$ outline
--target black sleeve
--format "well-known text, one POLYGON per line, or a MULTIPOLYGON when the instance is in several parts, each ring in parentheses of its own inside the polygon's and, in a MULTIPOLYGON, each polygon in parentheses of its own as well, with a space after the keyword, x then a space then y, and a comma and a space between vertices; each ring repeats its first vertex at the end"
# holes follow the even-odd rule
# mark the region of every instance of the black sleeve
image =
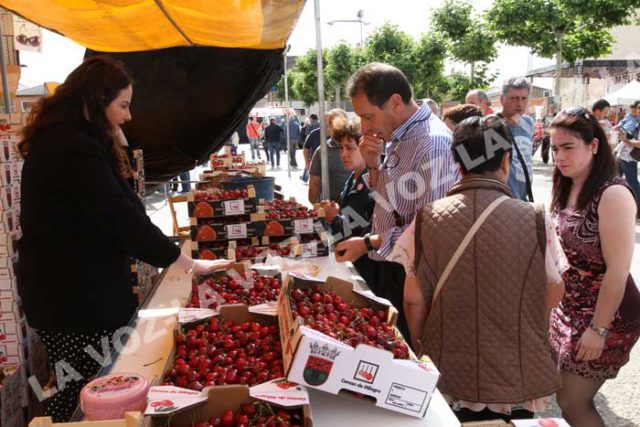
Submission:
POLYGON ((85 213, 95 220, 130 256, 159 267, 166 267, 175 261, 180 255, 180 249, 167 238, 159 228, 155 226, 144 212, 129 199, 111 167, 111 162, 108 152, 94 140, 84 139, 80 141, 70 141, 65 151, 65 164, 63 182, 65 189, 85 213))

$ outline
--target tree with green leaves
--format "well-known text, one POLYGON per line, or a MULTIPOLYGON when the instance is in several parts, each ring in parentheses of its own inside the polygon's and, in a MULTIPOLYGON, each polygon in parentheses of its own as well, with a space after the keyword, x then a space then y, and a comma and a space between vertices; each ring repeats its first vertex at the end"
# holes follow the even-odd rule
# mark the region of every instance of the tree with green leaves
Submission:
POLYGON ((349 45, 345 43, 341 43, 330 49, 326 52, 327 59, 325 70, 324 68, 326 84, 334 89, 336 105, 339 105, 341 98, 341 90, 344 89, 346 82, 352 73, 355 72, 359 65, 356 61, 356 57, 354 53, 354 49, 349 45))
POLYGON ((416 64, 413 60, 412 56, 414 51, 414 41, 412 37, 404 32, 396 25, 387 23, 377 28, 368 38, 364 50, 364 57, 367 63, 372 62, 383 62, 394 66, 400 69, 407 77, 412 82, 416 74, 416 64))
POLYGON ((529 47, 533 53, 546 58, 556 57, 555 95, 559 97, 561 85, 561 70, 564 60, 571 62, 584 58, 597 58, 610 52, 613 41, 610 30, 613 26, 628 24, 634 17, 634 10, 640 7, 640 0, 609 0, 587 1, 565 0, 495 0, 491 8, 487 11, 486 18, 498 39, 510 45, 529 47))
POLYGON ((478 65, 473 80, 467 74, 459 72, 455 72, 448 76, 448 95, 451 100, 463 103, 465 102, 467 93, 472 89, 487 88, 495 79, 497 75, 488 73, 488 65, 483 63, 478 65))
POLYGON ((415 98, 424 98, 429 97, 434 99, 440 101, 448 89, 444 75, 445 63, 447 52, 447 48, 443 38, 436 36, 423 35, 414 45, 411 55, 411 59, 415 65, 415 74, 412 81, 415 98))
MULTIPOLYGON (((298 58, 294 68, 289 75, 290 77, 290 88, 292 88, 297 98, 304 102, 308 107, 318 101, 317 74, 317 53, 316 49, 311 49, 298 58)), ((330 100, 330 90, 325 79, 325 99, 330 100)), ((327 64, 327 58, 326 51, 323 51, 323 63, 327 64)))
POLYGON ((446 0, 444 4, 432 13, 432 27, 435 33, 442 34, 447 44, 449 53, 455 60, 469 65, 470 70, 469 78, 472 83, 475 79, 476 64, 483 63, 488 63, 494 60, 497 54, 495 46, 495 38, 491 32, 487 30, 487 26, 481 17, 473 15, 473 6, 468 0, 462 1, 446 0))

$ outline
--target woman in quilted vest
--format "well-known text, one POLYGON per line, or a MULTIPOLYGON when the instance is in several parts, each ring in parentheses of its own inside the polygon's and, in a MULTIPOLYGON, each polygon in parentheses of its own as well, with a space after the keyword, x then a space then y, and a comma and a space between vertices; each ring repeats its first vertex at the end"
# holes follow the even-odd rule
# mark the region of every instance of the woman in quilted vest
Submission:
POLYGON ((405 312, 416 352, 429 355, 442 374, 438 386, 460 421, 531 418, 533 414, 546 408, 554 392, 560 388, 560 379, 548 340, 549 308, 556 306, 565 292, 560 275, 567 266, 550 217, 544 213, 544 207, 515 199, 507 184, 510 166, 513 138, 506 122, 496 116, 467 118, 456 127, 453 134, 452 152, 463 178, 449 190, 447 197, 428 204, 416 216, 414 267, 408 269, 405 287, 405 312))
POLYGON ((565 418, 572 426, 588 427, 605 425, 594 405, 594 396, 607 379, 615 378, 620 368, 628 362, 631 350, 640 335, 640 294, 630 274, 634 246, 636 207, 633 192, 626 182, 617 176, 615 162, 605 134, 595 116, 584 108, 573 108, 561 112, 550 125, 551 145, 555 160, 552 209, 559 236, 570 265, 564 276, 566 292, 559 306, 552 313, 551 340, 557 354, 562 377, 562 388, 556 396, 565 418))

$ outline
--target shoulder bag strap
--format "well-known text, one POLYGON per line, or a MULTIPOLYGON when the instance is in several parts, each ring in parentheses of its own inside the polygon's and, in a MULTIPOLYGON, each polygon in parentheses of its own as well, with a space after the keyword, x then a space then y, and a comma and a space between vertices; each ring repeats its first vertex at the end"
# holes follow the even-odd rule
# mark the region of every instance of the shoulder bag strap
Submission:
POLYGON ((461 256, 479 229, 489 216, 501 203, 510 198, 509 196, 503 195, 492 202, 480 215, 467 233, 449 261, 444 270, 437 283, 432 300, 432 309, 437 300, 444 285, 453 269, 461 256))
POLYGON ((536 222, 536 229, 538 245, 543 258, 544 259, 546 252, 546 243, 547 239, 546 234, 545 213, 544 204, 540 203, 534 203, 535 216, 536 222))

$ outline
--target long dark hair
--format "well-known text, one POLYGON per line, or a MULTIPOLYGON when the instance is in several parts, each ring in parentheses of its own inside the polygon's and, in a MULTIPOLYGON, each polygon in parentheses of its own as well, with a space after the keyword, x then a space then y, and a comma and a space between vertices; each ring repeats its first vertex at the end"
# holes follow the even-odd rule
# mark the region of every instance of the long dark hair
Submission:
POLYGON ((31 111, 27 124, 23 130, 23 137, 18 146, 18 150, 24 158, 28 157, 30 149, 40 135, 52 126, 64 122, 78 123, 89 122, 99 137, 111 141, 111 151, 117 162, 120 173, 125 177, 129 177, 131 169, 128 158, 121 144, 115 140, 115 131, 112 127, 106 115, 106 109, 121 91, 132 84, 132 79, 125 69, 122 63, 111 58, 102 56, 95 56, 87 59, 68 76, 63 84, 59 86, 53 95, 41 99, 31 111))
MULTIPOLYGON (((584 210, 602 184, 616 176, 616 162, 604 131, 594 115, 588 110, 581 108, 565 110, 557 115, 551 124, 549 129, 564 129, 578 137, 588 146, 595 137, 599 142, 598 148, 594 158, 592 168, 578 196, 576 209, 584 210)), ((553 169, 553 185, 551 209, 555 210, 566 209, 572 184, 572 179, 562 175, 557 167, 553 169)))

